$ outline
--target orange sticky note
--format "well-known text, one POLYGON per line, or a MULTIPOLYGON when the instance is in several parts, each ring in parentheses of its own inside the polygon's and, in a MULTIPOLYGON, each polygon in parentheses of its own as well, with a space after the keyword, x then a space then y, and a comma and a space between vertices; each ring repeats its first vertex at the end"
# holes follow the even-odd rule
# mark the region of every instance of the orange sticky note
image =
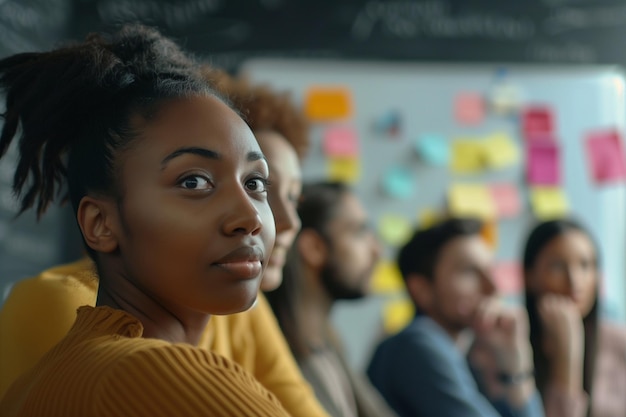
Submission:
POLYGON ((349 126, 333 126, 326 129, 323 139, 323 148, 325 155, 333 157, 354 157, 358 156, 359 148, 358 138, 355 129, 349 126))
POLYGON ((339 86, 328 86, 326 87, 318 86, 309 88, 305 95, 305 113, 310 120, 314 121, 325 122, 335 120, 349 118, 352 114, 352 101, 351 92, 348 88, 339 86))
POLYGON ((498 242, 498 229, 496 221, 484 221, 484 223, 481 232, 481 236, 492 249, 496 249, 498 242))

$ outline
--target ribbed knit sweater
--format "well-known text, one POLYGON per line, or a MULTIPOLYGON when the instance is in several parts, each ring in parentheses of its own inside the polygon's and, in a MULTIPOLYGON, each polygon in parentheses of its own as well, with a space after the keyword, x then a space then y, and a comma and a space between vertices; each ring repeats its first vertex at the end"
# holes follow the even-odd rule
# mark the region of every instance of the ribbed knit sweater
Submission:
POLYGON ((142 338, 143 327, 139 320, 126 312, 106 307, 84 307, 79 308, 75 324, 65 338, 43 357, 37 365, 17 380, 8 391, 0 403, 0 416, 6 417, 31 416, 35 417, 146 416, 154 417, 189 416, 222 416, 226 417, 263 416, 287 416, 279 401, 238 365, 219 355, 184 343, 174 344, 156 339, 142 338))

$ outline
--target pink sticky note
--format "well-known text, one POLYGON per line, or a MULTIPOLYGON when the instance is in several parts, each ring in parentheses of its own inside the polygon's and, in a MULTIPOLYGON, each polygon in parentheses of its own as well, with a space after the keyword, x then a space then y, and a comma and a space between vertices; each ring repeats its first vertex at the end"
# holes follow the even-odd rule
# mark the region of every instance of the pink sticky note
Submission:
POLYGON ((521 126, 524 137, 528 140, 532 140, 536 138, 550 138, 555 134, 554 117, 552 109, 547 106, 530 106, 523 110, 521 114, 521 126))
POLYGON ((521 293, 524 286, 523 283, 521 268, 517 262, 513 261, 504 261, 496 264, 493 269, 493 273, 494 283, 498 292, 503 295, 516 295, 521 293))
POLYGON ((485 112, 485 106, 483 97, 477 93, 465 92, 467 93, 461 93, 456 96, 454 104, 454 112, 456 121, 465 125, 475 125, 479 124, 483 121, 485 112))
POLYGON ((514 184, 504 183, 495 183, 489 187, 492 197, 495 203, 497 215, 502 218, 511 218, 517 216, 520 211, 521 205, 519 193, 517 188, 514 184))
POLYGON ((625 156, 622 141, 619 132, 615 130, 605 130, 592 132, 588 134, 586 142, 586 149, 590 168, 593 179, 598 183, 604 183, 622 180, 626 177, 626 169, 625 156))
POLYGON ((560 185, 560 154, 558 145, 556 142, 544 140, 534 140, 527 143, 527 180, 530 185, 560 185))
POLYGON ((359 150, 357 134, 354 128, 347 126, 336 126, 327 128, 323 137, 323 149, 325 154, 330 157, 353 157, 358 155, 359 150))

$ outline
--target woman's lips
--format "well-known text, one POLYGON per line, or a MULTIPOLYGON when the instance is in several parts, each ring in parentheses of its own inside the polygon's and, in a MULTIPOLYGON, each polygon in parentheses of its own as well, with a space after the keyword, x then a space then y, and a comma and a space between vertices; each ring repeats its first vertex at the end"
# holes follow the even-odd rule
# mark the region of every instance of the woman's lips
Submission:
POLYGON ((216 266, 227 271, 233 275, 239 278, 244 279, 253 279, 260 276, 262 271, 262 265, 261 261, 257 260, 248 260, 246 261, 231 261, 224 263, 217 263, 216 266))

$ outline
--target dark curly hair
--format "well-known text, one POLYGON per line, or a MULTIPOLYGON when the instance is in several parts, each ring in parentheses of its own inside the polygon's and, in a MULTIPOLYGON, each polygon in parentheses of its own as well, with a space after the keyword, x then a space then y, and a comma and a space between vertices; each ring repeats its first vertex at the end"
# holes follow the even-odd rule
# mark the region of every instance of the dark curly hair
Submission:
POLYGON ((255 85, 245 78, 233 78, 224 71, 205 66, 201 70, 204 77, 237 109, 253 131, 271 130, 283 135, 293 147, 301 160, 305 157, 309 146, 309 138, 308 134, 309 124, 302 110, 295 105, 289 93, 285 92, 277 92, 266 85, 255 85))
MULTIPOLYGON (((112 36, 91 34, 82 42, 48 52, 21 53, 0 60, 0 90, 6 94, 6 108, 0 140, 0 158, 5 156, 11 143, 17 141, 18 159, 12 187, 20 206, 18 216, 35 205, 38 218, 44 213, 49 205, 58 199, 63 202, 69 199, 76 214, 81 199, 88 194, 112 197, 120 203, 123 199, 123 188, 119 183, 117 162, 121 153, 130 146, 139 133, 135 127, 138 116, 148 121, 155 117, 163 103, 169 100, 197 95, 217 95, 199 73, 197 64, 180 50, 176 44, 162 36, 155 30, 138 25, 128 25, 112 36)), ((87 252, 94 258, 94 251, 85 244, 87 252)))
POLYGON ((117 183, 115 168, 116 156, 138 135, 130 122, 133 117, 140 116, 148 120, 154 116, 163 101, 197 94, 213 94, 208 85, 199 75, 193 60, 187 56, 171 41, 163 37, 155 30, 137 25, 128 25, 112 36, 90 34, 84 42, 47 52, 17 54, 0 60, 0 88, 6 95, 6 110, 3 116, 4 124, 0 138, 0 157, 5 155, 11 143, 17 138, 19 154, 12 187, 20 203, 20 214, 35 205, 39 217, 59 195, 61 190, 68 187, 62 200, 69 199, 76 211, 81 198, 91 192, 120 197, 121 189, 117 183))

